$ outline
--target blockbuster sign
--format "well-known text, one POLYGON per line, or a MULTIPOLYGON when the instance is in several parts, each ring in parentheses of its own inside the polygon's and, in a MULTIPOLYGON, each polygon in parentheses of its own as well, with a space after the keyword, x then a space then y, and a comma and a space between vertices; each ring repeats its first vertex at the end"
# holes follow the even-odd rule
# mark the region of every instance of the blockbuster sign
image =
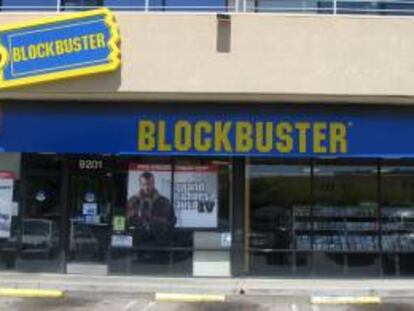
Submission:
POLYGON ((113 14, 106 8, 101 9, 49 18, 4 27, 0 27, 0 89, 9 88, 43 82, 113 71, 120 66, 119 34, 113 14))

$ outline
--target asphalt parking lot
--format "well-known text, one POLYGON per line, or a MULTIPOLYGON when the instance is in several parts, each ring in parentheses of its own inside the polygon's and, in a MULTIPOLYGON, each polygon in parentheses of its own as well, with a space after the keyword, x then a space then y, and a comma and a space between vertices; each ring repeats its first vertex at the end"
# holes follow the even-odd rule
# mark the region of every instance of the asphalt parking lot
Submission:
POLYGON ((221 311, 263 311, 271 310, 284 311, 409 311, 414 310, 414 299, 389 298, 384 300, 381 304, 375 305, 311 305, 309 297, 275 297, 267 296, 263 297, 255 296, 235 296, 230 298, 228 302, 220 303, 184 303, 156 302, 152 297, 148 297, 130 294, 98 293, 76 292, 68 292, 63 299, 52 299, 4 298, 0 298, 0 310, 3 311, 52 311, 56 310, 63 311, 69 310, 74 311, 151 311, 221 311))

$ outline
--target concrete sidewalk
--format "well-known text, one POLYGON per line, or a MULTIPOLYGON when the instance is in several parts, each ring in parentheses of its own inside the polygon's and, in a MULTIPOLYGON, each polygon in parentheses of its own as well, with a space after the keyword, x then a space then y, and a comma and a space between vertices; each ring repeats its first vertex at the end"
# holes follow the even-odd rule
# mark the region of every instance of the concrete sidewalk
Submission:
POLYGON ((378 295, 382 297, 414 297, 414 279, 392 279, 347 280, 341 279, 269 279, 247 278, 177 278, 125 276, 106 276, 72 275, 16 273, 2 272, 0 276, 0 288, 25 288, 56 289, 70 291, 132 293, 144 295, 153 295, 158 292, 217 294, 226 295, 257 295, 290 296, 335 295, 378 295))

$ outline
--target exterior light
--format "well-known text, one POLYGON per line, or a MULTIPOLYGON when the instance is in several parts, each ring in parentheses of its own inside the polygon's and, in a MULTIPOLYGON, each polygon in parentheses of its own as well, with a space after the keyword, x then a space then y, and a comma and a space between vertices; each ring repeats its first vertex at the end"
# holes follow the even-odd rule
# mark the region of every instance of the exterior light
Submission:
POLYGON ((229 22, 231 19, 231 15, 226 13, 217 13, 217 15, 216 16, 218 21, 224 21, 229 22))

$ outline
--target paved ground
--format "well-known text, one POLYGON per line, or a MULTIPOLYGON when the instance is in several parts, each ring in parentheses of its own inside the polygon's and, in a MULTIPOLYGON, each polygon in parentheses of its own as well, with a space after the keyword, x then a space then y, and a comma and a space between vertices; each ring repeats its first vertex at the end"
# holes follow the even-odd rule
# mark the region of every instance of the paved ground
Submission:
POLYGON ((69 292, 64 299, 20 299, 0 298, 0 311, 35 311, 39 310, 44 311, 118 311, 217 311, 266 311, 270 310, 285 311, 409 311, 414 310, 414 299, 404 298, 388 298, 380 305, 350 306, 332 306, 310 305, 308 297, 256 297, 238 296, 231 298, 231 301, 224 303, 168 303, 154 302, 151 297, 139 296, 127 294, 90 293, 84 292, 69 292))
POLYGON ((66 297, 62 299, 22 299, 0 298, 0 311, 141 311, 221 311, 242 311, 246 310, 259 311, 275 310, 280 311, 414 311, 414 279, 369 279, 365 280, 305 279, 212 278, 172 278, 95 276, 40 274, 8 273, 0 273, 0 288, 23 288, 58 289, 66 291, 66 297), (351 306, 332 306, 310 305, 310 299, 311 295, 334 295, 355 296, 378 295, 383 299, 383 303, 379 305, 351 306), (163 293, 222 294, 229 296, 229 301, 225 303, 162 303, 153 301, 156 292, 163 293))
POLYGON ((242 291, 251 296, 258 295, 307 297, 313 295, 347 295, 351 296, 378 295, 382 297, 414 297, 414 279, 294 279, 236 278, 199 278, 165 277, 119 276, 64 275, 58 274, 12 273, 0 273, 0 288, 27 288, 58 289, 66 291, 103 292, 113 292, 129 294, 144 293, 181 293, 237 295, 242 291))

